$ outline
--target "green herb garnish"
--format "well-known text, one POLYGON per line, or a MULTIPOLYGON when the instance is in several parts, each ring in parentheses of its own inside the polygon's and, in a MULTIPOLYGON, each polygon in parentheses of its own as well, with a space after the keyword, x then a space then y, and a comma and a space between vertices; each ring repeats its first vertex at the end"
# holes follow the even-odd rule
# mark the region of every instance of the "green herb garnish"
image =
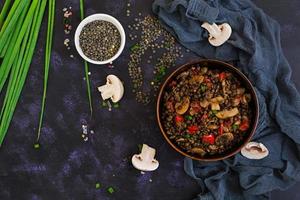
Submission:
POLYGON ((203 84, 201 84, 200 89, 201 92, 205 92, 207 88, 207 86, 203 84))
POLYGON ((113 103, 113 107, 115 108, 119 108, 121 106, 117 103, 113 103))
POLYGON ((115 189, 112 187, 110 187, 106 190, 111 194, 115 192, 115 189))
POLYGON ((102 101, 102 107, 107 107, 108 106, 106 102, 107 101, 102 101))
POLYGON ((39 143, 35 143, 34 146, 35 149, 39 149, 40 148, 40 144, 39 143))
POLYGON ((100 189, 101 188, 101 184, 97 182, 95 185, 96 190, 97 189, 100 189))
POLYGON ((234 132, 239 128, 239 125, 235 124, 234 125, 233 123, 232 128, 234 132))
POLYGON ((130 51, 134 52, 132 51, 137 51, 140 47, 140 45, 138 44, 133 45, 130 49, 130 51))
POLYGON ((185 118, 187 120, 192 120, 194 118, 190 115, 186 115, 185 118))

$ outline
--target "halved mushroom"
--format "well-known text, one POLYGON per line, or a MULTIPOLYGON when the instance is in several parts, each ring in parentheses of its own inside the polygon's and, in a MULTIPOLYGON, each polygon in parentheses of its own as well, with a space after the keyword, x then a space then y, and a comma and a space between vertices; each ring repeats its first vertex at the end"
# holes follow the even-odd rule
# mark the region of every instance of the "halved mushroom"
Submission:
POLYGON ((224 102, 224 98, 222 96, 218 96, 216 97, 211 99, 210 102, 211 106, 211 110, 220 110, 220 106, 219 104, 223 102, 224 102))
POLYGON ((133 155, 132 159, 132 163, 135 168, 142 171, 153 171, 157 169, 159 165, 159 162, 154 158, 156 151, 155 149, 145 144, 143 144, 141 153, 133 155))
POLYGON ((196 75, 192 76, 192 77, 189 81, 190 84, 201 84, 203 82, 204 78, 204 76, 200 75, 196 75))
POLYGON ((188 110, 190 103, 189 97, 184 97, 182 101, 175 104, 175 107, 176 113, 182 115, 188 110))
POLYGON ((190 148, 189 152, 197 154, 201 156, 204 156, 206 153, 206 151, 199 147, 195 147, 191 149, 190 148))
POLYGON ((114 103, 120 101, 123 96, 124 92, 124 88, 122 83, 120 79, 117 76, 113 75, 108 75, 106 79, 107 79, 106 85, 104 85, 100 87, 98 87, 99 92, 101 92, 102 99, 105 100, 110 98, 114 103))
POLYGON ((244 94, 241 99, 241 102, 244 104, 246 104, 251 101, 251 95, 249 94, 244 94))
POLYGON ((238 114, 239 112, 240 111, 236 108, 232 108, 234 109, 219 111, 221 112, 216 113, 216 116, 220 119, 224 119, 232 117, 238 114))
POLYGON ((236 92, 237 90, 236 94, 237 92, 237 95, 241 95, 245 93, 245 88, 237 88, 236 92))
POLYGON ((206 29, 209 33, 209 37, 208 39, 210 44, 214 46, 219 46, 226 42, 229 38, 232 32, 232 30, 229 24, 228 23, 224 23, 220 25, 214 24, 216 23, 210 24, 206 22, 205 22, 200 26, 206 29))
POLYGON ((243 156, 249 159, 261 159, 267 156, 268 156, 269 152, 267 148, 261 143, 253 142, 249 142, 246 146, 242 148, 241 153, 243 156))
POLYGON ((209 106, 210 103, 205 99, 202 101, 200 101, 200 106, 204 108, 207 108, 205 107, 209 106))
POLYGON ((217 103, 215 102, 220 103, 224 102, 224 98, 222 96, 218 96, 216 97, 211 99, 210 102, 217 103))
POLYGON ((227 144, 233 140, 234 138, 233 134, 229 132, 227 133, 225 133, 216 137, 215 141, 217 145, 222 145, 227 144))

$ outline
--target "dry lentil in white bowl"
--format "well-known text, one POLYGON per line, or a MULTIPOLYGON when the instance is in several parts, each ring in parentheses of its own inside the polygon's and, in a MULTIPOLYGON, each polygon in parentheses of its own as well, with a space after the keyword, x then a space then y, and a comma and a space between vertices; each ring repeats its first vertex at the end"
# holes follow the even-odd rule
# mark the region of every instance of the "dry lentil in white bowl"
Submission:
POLYGON ((81 57, 87 61, 91 63, 101 65, 110 63, 119 57, 123 50, 124 49, 126 37, 125 36, 125 32, 122 26, 119 21, 115 18, 109 15, 105 14, 94 14, 84 19, 79 25, 76 30, 74 39, 76 48, 81 57))

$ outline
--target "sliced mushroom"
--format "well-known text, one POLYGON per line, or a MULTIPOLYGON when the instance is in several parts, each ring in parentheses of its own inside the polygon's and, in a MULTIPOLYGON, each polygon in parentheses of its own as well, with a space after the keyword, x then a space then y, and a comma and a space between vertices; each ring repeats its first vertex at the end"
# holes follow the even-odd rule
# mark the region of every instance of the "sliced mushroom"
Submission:
POLYGON ((238 114, 239 112, 240 111, 236 108, 232 108, 234 109, 219 111, 221 112, 216 113, 216 116, 220 119, 224 119, 232 117, 238 114))
POLYGON ((241 102, 244 104, 246 104, 251 101, 251 95, 249 94, 244 94, 241 99, 241 102))
POLYGON ((143 144, 141 153, 133 155, 132 159, 132 163, 135 168, 142 171, 153 171, 157 169, 159 165, 159 162, 154 158, 156 151, 155 149, 145 144, 143 144))
POLYGON ((216 137, 215 141, 217 145, 222 145, 227 144, 233 140, 234 138, 233 134, 229 132, 227 133, 225 133, 216 137))
POLYGON ((178 103, 175 104, 175 107, 176 113, 182 115, 188 110, 190 103, 189 97, 184 97, 182 101, 178 103))
POLYGON ((211 99, 210 102, 211 106, 211 110, 220 110, 220 106, 219 104, 224 102, 224 98, 222 96, 218 96, 216 97, 211 99))
POLYGON ((211 103, 211 110, 220 110, 221 109, 219 104, 217 103, 211 103))
POLYGON ((209 33, 209 37, 208 39, 210 44, 214 46, 220 46, 228 40, 232 32, 232 30, 229 24, 228 23, 224 23, 220 25, 214 24, 216 23, 211 24, 204 22, 201 27, 205 28, 209 33))
POLYGON ((203 82, 204 78, 204 76, 200 75, 196 75, 192 76, 192 77, 189 81, 190 84, 201 84, 203 82))
POLYGON ((267 157, 269 153, 268 149, 261 143, 253 142, 249 142, 246 146, 242 148, 241 153, 243 156, 249 159, 261 159, 267 157))
POLYGON ((191 116, 192 116, 200 112, 201 110, 201 106, 199 101, 195 101, 190 104, 190 108, 189 112, 191 116))
POLYGON ((213 130, 215 130, 219 128, 220 127, 214 124, 211 125, 208 125, 207 128, 213 130))
POLYGON ((245 88, 237 88, 236 92, 237 90, 236 94, 237 92, 237 95, 241 95, 245 93, 245 88))
POLYGON ((120 101, 123 96, 124 92, 124 88, 122 83, 120 79, 117 76, 113 75, 108 75, 106 79, 107 79, 106 85, 104 85, 100 87, 98 87, 99 92, 101 92, 102 99, 105 100, 110 98, 114 103, 120 101))
POLYGON ((241 101, 241 97, 239 96, 235 97, 232 101, 232 105, 234 106, 238 106, 239 105, 241 101))
POLYGON ((206 108, 208 105, 209 107, 209 102, 205 99, 202 101, 200 101, 200 105, 201 107, 206 108))
POLYGON ((175 142, 183 142, 187 140, 184 138, 180 138, 175 140, 177 141, 175 142))
POLYGON ((207 73, 208 69, 207 67, 201 67, 201 74, 203 74, 207 73))
POLYGON ((216 103, 220 103, 224 102, 224 98, 222 96, 218 96, 216 97, 211 99, 210 102, 216 103))
POLYGON ((206 151, 199 147, 195 147, 189 150, 191 153, 199 154, 197 155, 204 156, 206 153, 206 151))

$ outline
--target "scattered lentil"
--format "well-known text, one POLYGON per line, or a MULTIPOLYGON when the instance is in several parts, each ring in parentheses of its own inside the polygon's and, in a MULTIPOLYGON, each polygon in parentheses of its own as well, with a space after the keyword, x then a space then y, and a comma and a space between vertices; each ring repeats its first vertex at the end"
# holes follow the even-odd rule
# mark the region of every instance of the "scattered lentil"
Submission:
POLYGON ((135 23, 131 25, 128 25, 128 27, 131 31, 130 39, 135 42, 130 49, 131 53, 130 56, 130 60, 128 64, 128 70, 134 90, 131 92, 135 93, 136 99, 139 102, 143 104, 148 104, 150 101, 150 96, 152 92, 156 96, 156 92, 159 88, 161 81, 165 75, 168 68, 174 66, 177 58, 182 56, 181 49, 176 43, 174 37, 162 27, 159 21, 154 17, 148 15, 142 19, 136 18, 134 19, 135 23), (145 52, 149 51, 149 50, 159 58, 156 61, 152 60, 152 56, 145 60, 148 64, 152 64, 154 67, 153 72, 154 76, 150 83, 151 88, 150 91, 144 91, 143 86, 144 82, 144 78, 141 66, 145 56, 145 52), (134 40, 138 38, 138 42, 134 40))
POLYGON ((39 149, 40 148, 40 144, 39 143, 35 143, 34 146, 35 149, 39 149))

